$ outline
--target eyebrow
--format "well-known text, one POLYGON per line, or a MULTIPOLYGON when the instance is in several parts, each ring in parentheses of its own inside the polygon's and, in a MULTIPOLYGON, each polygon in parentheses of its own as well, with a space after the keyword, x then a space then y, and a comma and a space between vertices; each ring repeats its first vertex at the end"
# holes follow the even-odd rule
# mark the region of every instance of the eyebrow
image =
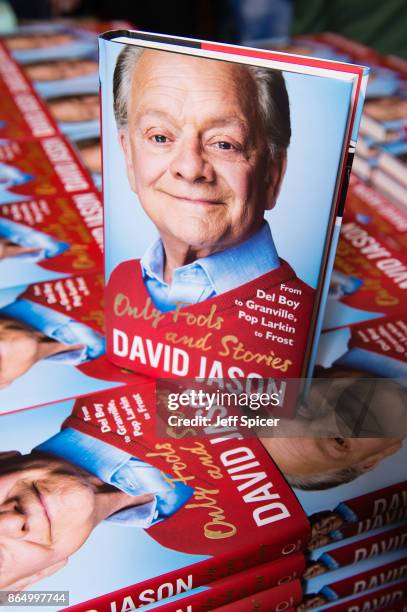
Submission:
MULTIPOLYGON (((235 115, 227 115, 217 118, 210 118, 206 121, 207 125, 204 130, 213 128, 234 125, 241 129, 244 134, 248 134, 249 130, 249 124, 241 120, 235 115)), ((157 118, 169 121, 175 124, 177 120, 171 114, 165 111, 157 110, 147 110, 139 114, 137 118, 140 119, 147 117, 157 118)))

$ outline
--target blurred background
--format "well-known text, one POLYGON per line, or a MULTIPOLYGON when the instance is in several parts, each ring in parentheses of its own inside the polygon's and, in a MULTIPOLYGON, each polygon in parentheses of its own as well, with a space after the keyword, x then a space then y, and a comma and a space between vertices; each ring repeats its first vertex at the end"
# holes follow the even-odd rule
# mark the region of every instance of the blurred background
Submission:
POLYGON ((396 54, 407 59, 407 4, 405 0, 300 0, 171 0, 156 0, 149 2, 127 0, 0 0, 0 27, 5 31, 15 26, 16 20, 47 19, 54 17, 94 17, 104 20, 126 20, 135 24, 138 28, 169 34, 190 36, 224 42, 240 43, 273 37, 277 38, 330 31, 338 33, 365 44, 384 54, 396 54))

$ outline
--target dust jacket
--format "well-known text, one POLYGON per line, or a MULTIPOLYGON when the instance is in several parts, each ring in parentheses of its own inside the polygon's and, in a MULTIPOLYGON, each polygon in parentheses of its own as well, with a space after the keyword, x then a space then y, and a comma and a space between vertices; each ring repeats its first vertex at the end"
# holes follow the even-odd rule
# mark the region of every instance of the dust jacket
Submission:
POLYGON ((309 376, 315 357, 315 350, 343 209, 344 198, 367 79, 366 68, 342 63, 134 31, 112 31, 100 37, 100 76, 101 82, 106 258, 107 351, 110 359, 118 365, 153 377, 250 378, 258 380, 309 376))

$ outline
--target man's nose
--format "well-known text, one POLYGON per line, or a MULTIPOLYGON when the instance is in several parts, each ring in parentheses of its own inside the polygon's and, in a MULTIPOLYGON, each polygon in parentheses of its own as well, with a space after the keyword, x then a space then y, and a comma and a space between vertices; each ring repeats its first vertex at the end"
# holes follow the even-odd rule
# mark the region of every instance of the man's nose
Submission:
POLYGON ((175 178, 182 178, 189 182, 212 182, 215 176, 214 169, 203 150, 200 142, 198 138, 188 137, 179 142, 169 167, 171 172, 175 178))
POLYGON ((25 536, 25 529, 26 517, 19 509, 17 505, 14 501, 8 501, 0 505, 0 535, 6 536, 12 538, 19 539, 25 536))

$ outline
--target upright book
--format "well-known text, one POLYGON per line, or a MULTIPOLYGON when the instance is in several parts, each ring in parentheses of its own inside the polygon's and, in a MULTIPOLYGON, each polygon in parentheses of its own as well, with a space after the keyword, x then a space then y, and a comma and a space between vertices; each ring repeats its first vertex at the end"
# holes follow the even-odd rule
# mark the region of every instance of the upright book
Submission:
POLYGON ((266 51, 130 31, 113 31, 100 38, 104 187, 106 217, 107 343, 109 357, 119 366, 152 376, 271 378, 307 376, 312 368, 322 309, 340 225, 347 181, 368 73, 363 67, 266 51))

